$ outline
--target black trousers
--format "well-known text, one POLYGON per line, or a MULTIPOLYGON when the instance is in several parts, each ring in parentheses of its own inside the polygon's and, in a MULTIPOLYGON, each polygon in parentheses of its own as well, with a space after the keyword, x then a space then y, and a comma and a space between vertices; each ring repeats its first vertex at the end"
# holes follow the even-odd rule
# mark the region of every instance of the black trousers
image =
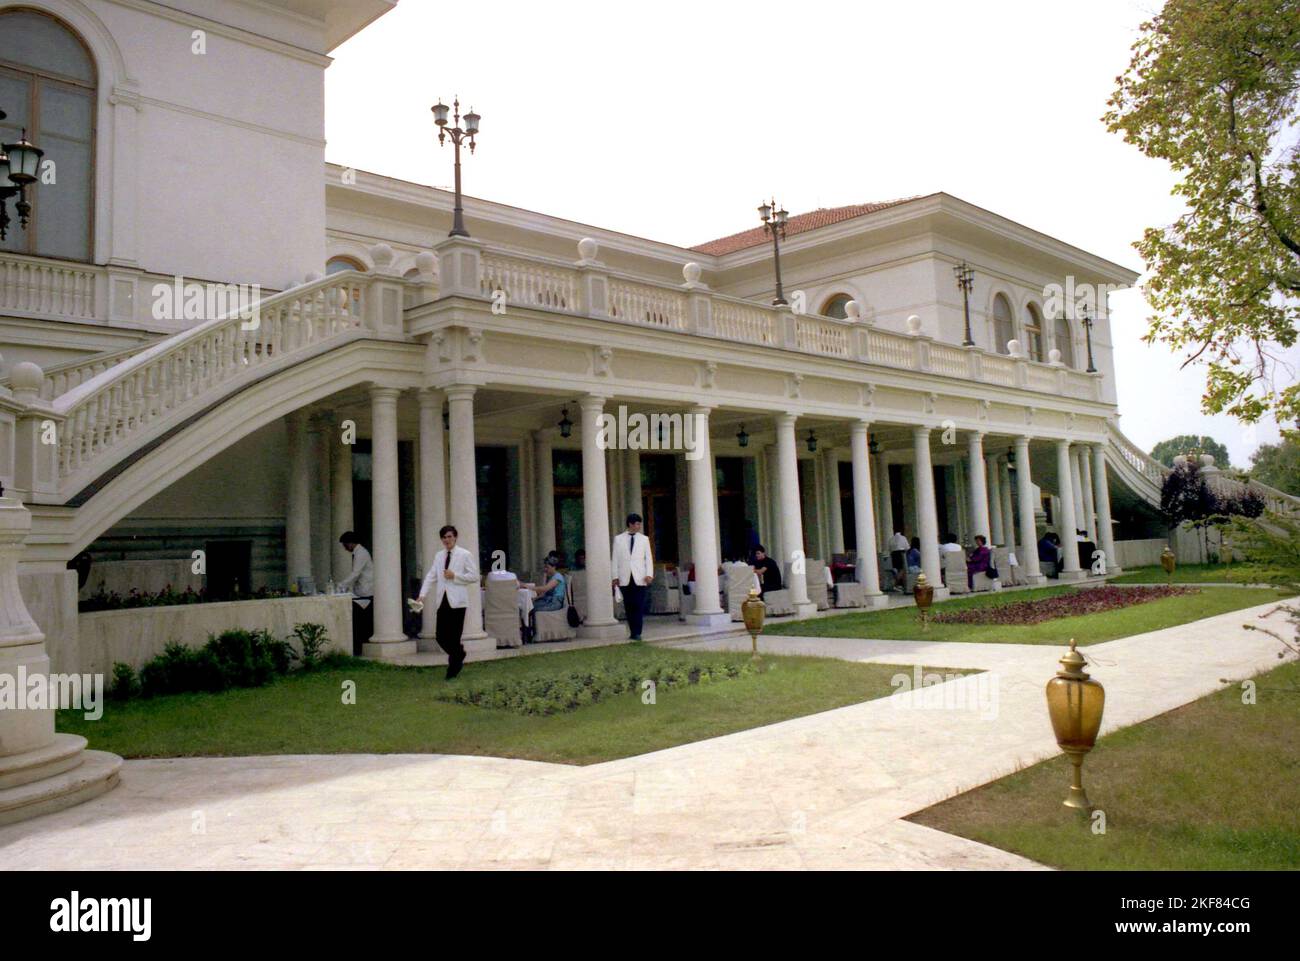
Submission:
POLYGON ((646 601, 646 586, 636 585, 630 577, 629 582, 620 588, 622 595, 631 639, 639 639, 642 633, 644 612, 646 601))
POLYGON ((373 633, 374 602, 372 598, 365 598, 371 602, 363 607, 354 601, 352 608, 352 628, 354 656, 360 656, 362 652, 362 645, 369 640, 373 633))
POLYGON ((462 642, 463 630, 467 608, 452 608, 445 595, 436 613, 436 638, 439 645, 448 655, 450 664, 464 662, 466 655, 462 642))

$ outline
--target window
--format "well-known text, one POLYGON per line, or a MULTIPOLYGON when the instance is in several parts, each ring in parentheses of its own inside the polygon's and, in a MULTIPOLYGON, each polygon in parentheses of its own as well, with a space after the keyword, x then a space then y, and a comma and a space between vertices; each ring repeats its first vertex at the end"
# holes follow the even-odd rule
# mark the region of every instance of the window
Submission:
POLYGON ((366 268, 362 263, 351 257, 340 255, 331 258, 327 261, 326 268, 326 274, 329 275, 349 270, 354 270, 365 272, 366 268))
POLYGON ((1026 306, 1025 327, 1025 346, 1029 359, 1040 362, 1044 360, 1043 343, 1043 331, 1041 317, 1037 309, 1032 303, 1026 306))
POLYGON ((0 141, 13 142, 25 127, 29 140, 45 151, 41 179, 27 189, 32 208, 31 222, 24 231, 15 218, 0 249, 71 260, 90 261, 93 255, 92 238, 93 184, 97 74, 94 62, 82 40, 58 20, 32 10, 14 9, 0 12, 0 103, 9 116, 0 123, 0 141))
POLYGON ((1007 346, 1008 342, 1014 338, 1013 317, 1009 303, 1004 295, 999 294, 994 298, 993 309, 993 326, 994 344, 996 352, 1005 354, 1009 352, 1007 346))
POLYGON ((841 293, 832 296, 825 302, 821 310, 823 316, 839 319, 847 319, 846 305, 853 299, 850 295, 841 293))
POLYGON ((1069 321, 1062 315, 1054 321, 1054 347, 1061 351, 1061 360, 1066 366, 1071 368, 1075 367, 1072 337, 1069 321))

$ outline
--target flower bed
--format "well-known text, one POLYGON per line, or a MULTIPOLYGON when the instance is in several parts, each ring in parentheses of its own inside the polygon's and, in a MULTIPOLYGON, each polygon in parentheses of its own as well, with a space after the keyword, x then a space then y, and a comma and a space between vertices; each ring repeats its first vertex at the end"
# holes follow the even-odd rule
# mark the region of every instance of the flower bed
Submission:
POLYGON ((1200 593, 1198 588, 1177 586, 1121 587, 1108 585, 1102 587, 1078 589, 1041 599, 975 607, 952 611, 940 611, 932 615, 931 620, 938 623, 978 625, 1013 625, 1036 624, 1058 619, 1099 613, 1171 597, 1200 593))
POLYGON ((760 668, 747 659, 720 663, 698 661, 663 663, 604 663, 586 671, 535 677, 521 677, 488 683, 472 681, 435 687, 435 699, 455 703, 508 711, 525 715, 549 715, 571 711, 616 695, 647 690, 644 681, 653 681, 656 693, 669 688, 698 684, 709 684, 756 674, 760 668))
POLYGON ((262 588, 250 594, 234 594, 230 596, 216 597, 203 590, 195 591, 191 586, 179 592, 169 585, 159 592, 142 592, 134 588, 125 595, 115 591, 109 592, 102 588, 79 602, 78 609, 80 613, 130 609, 146 607, 158 607, 235 601, 256 600, 294 596, 287 592, 262 588))

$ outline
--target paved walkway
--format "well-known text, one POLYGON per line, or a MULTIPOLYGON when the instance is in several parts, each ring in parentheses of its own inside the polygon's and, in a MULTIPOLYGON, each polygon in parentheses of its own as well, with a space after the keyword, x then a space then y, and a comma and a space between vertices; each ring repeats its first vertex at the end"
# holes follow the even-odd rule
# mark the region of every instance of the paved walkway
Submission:
MULTIPOLYGON (((931 804, 1057 753, 1045 712, 1042 689, 1062 651, 1052 647, 791 637, 763 640, 768 652, 830 655, 851 660, 987 670, 941 685, 628 759, 580 767, 503 759, 432 755, 370 755, 128 761, 119 788, 86 805, 0 830, 0 865, 27 868, 748 868, 1036 868, 1016 856, 899 819, 931 804)), ((1275 640, 1240 627, 1271 604, 1087 648, 1107 689, 1106 731, 1141 721, 1222 687, 1221 678, 1240 678, 1277 665, 1275 640)), ((748 649, 747 636, 672 642, 674 646, 748 649)))

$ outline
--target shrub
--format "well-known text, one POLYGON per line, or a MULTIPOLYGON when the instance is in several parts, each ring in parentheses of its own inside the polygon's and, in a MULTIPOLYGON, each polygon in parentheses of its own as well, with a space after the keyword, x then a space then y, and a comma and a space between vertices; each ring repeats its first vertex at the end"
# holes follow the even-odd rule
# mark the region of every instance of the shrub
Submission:
POLYGON ((322 654, 329 640, 327 628, 323 624, 313 623, 302 623, 295 626, 292 632, 292 636, 297 639, 301 648, 301 656, 302 666, 306 669, 314 668, 321 662, 322 654))
POLYGON ((144 665, 140 673, 141 693, 147 697, 175 693, 199 691, 217 692, 227 687, 226 675, 213 652, 207 648, 196 650, 173 641, 165 647, 163 652, 144 665))
POLYGON ((122 662, 115 662, 112 671, 112 681, 108 695, 115 700, 125 701, 138 695, 140 690, 140 683, 135 671, 130 665, 122 662))

